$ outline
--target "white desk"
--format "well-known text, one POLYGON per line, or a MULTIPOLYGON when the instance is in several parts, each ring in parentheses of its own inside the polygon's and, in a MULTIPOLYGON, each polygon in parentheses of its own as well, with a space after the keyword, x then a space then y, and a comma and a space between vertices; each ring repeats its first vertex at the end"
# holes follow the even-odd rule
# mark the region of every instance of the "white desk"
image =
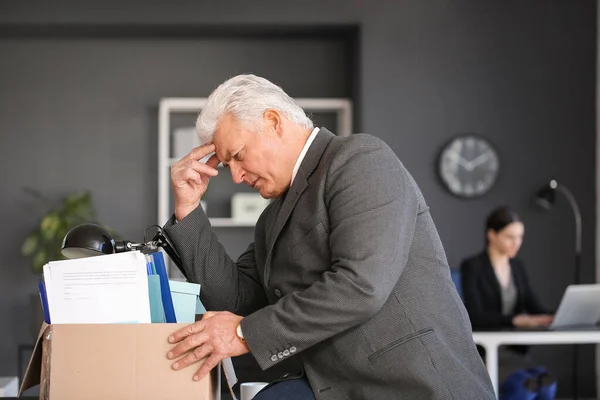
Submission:
POLYGON ((498 347, 504 345, 526 345, 571 344, 600 344, 600 330, 576 331, 515 331, 473 332, 474 341, 486 349, 486 365, 491 378, 496 395, 499 393, 498 372, 498 347))

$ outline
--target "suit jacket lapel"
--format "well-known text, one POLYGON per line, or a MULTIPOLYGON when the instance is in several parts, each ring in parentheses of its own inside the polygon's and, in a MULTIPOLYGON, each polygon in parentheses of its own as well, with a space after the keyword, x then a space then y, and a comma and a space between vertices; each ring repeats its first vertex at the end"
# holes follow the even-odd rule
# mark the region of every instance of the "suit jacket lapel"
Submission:
POLYGON ((287 222, 299 198, 308 186, 308 179, 316 167, 323 154, 324 151, 328 144, 335 135, 324 128, 320 128, 318 133, 307 152, 300 166, 294 181, 282 200, 282 203, 276 216, 271 232, 268 236, 268 249, 265 267, 264 281, 266 287, 268 287, 273 248, 283 228, 287 222))
POLYGON ((518 313, 522 310, 525 299, 524 283, 521 279, 521 276, 515 265, 514 260, 509 260, 511 272, 511 276, 517 291, 517 304, 515 305, 515 309, 518 313))
POLYGON ((482 255, 482 257, 484 268, 484 273, 486 277, 486 280, 489 284, 492 290, 493 295, 496 300, 496 305, 501 313, 502 307, 502 301, 500 288, 500 284, 497 277, 488 254, 486 250, 482 255))

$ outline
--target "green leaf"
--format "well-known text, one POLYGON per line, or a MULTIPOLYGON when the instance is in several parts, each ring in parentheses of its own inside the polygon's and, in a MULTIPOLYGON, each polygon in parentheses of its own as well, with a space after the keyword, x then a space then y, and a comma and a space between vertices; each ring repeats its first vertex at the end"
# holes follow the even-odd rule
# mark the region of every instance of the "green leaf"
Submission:
POLYGON ((70 209, 72 209, 78 207, 83 204, 89 204, 90 202, 90 196, 89 192, 85 191, 81 192, 75 193, 69 196, 65 199, 65 208, 70 209))
POLYGON ((39 241, 38 238, 37 234, 34 232, 27 236, 22 245, 21 250, 21 251, 23 255, 28 257, 34 254, 38 246, 39 241))
POLYGON ((32 263, 33 271, 36 273, 41 273, 43 270, 43 266, 47 263, 48 259, 46 251, 42 250, 41 251, 37 253, 33 259, 32 263))
POLYGON ((42 234, 46 239, 51 240, 55 235, 60 226, 61 222, 58 215, 55 213, 51 213, 44 217, 42 221, 40 226, 42 234))

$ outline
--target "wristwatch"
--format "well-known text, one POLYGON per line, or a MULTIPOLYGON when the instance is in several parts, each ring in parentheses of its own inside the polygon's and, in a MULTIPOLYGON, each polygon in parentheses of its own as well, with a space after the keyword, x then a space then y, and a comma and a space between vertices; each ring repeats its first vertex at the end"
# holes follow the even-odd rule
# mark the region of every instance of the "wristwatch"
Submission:
POLYGON ((248 348, 247 342, 245 341, 243 333, 241 328, 241 324, 238 324, 237 328, 236 329, 236 334, 241 342, 248 348))

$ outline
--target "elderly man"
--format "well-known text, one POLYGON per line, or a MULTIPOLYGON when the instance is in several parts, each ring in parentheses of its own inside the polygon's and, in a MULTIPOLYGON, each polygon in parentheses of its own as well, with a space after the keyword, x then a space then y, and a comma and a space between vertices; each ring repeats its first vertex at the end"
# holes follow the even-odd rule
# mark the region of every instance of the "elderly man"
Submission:
POLYGON ((303 376, 270 385, 254 399, 368 399, 431 399, 482 400, 495 398, 490 380, 473 342, 470 322, 452 282, 445 254, 427 205, 415 181, 388 146, 369 134, 338 137, 324 128, 316 129, 300 107, 279 87, 265 79, 252 75, 239 75, 221 84, 210 96, 196 123, 202 144, 172 167, 171 176, 175 199, 174 215, 164 227, 185 264, 183 272, 188 280, 202 284, 202 301, 210 311, 200 320, 168 338, 174 345, 168 355, 176 370, 205 359, 193 379, 203 378, 222 358, 251 353, 263 370, 292 357, 302 364, 303 376), (236 262, 227 256, 199 203, 220 161, 230 169, 234 182, 248 184, 266 198, 273 200, 256 223, 254 241, 236 262), (215 151, 205 164, 198 161, 215 151))

